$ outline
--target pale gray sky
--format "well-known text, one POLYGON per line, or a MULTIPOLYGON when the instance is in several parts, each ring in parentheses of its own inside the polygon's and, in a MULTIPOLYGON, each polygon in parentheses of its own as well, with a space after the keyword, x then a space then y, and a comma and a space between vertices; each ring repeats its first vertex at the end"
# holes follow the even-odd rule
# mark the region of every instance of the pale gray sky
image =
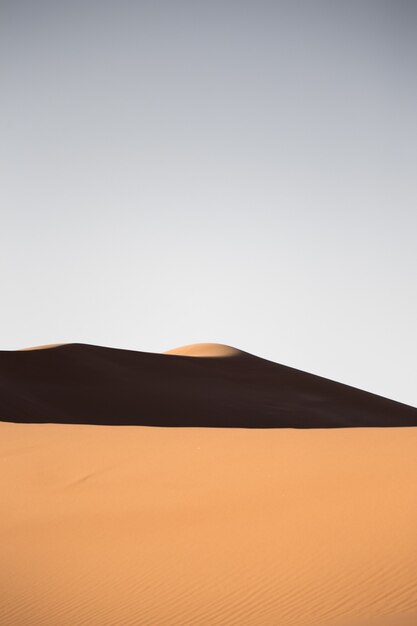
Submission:
POLYGON ((53 342, 83 342, 156 352, 186 343, 209 341, 227 343, 265 357, 417 406, 417 243, 417 3, 411 0, 197 1, 38 1, 0 0, 0 60, 1 70, 0 125, 0 277, 1 281, 0 348, 7 349, 53 342))

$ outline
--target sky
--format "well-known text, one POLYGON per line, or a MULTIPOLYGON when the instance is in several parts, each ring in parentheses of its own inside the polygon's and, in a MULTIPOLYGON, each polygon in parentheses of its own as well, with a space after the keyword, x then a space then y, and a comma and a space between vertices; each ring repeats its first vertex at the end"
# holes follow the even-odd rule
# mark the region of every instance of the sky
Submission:
POLYGON ((43 1, 0 0, 0 348, 8 350, 45 343, 78 342, 155 352, 194 342, 224 342, 257 355, 417 406, 417 71, 417 3, 410 0, 261 0, 43 1))

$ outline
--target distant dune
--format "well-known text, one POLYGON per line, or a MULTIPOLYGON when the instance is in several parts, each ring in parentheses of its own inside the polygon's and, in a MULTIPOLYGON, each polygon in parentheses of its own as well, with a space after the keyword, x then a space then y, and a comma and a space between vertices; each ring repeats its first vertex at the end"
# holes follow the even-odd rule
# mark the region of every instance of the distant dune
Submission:
POLYGON ((69 345, 67 344, 58 343, 56 344, 49 344, 41 345, 30 347, 20 349, 19 351, 33 351, 49 349, 64 345, 69 345))
POLYGON ((245 355, 246 353, 230 346, 213 343, 200 343, 198 344, 192 344, 183 346, 166 351, 165 354, 168 354, 180 356, 207 357, 236 357, 245 355))
POLYGON ((0 352, 0 418, 4 421, 74 423, 120 425, 232 427, 263 428, 316 428, 364 426, 417 426, 417 409, 335 382, 262 359, 228 346, 213 344, 200 344, 174 349, 163 355, 80 344, 65 344, 47 348, 0 352))
POLYGON ((0 354, 0 626, 417 626, 417 427, 417 409, 249 355, 226 345, 198 344, 155 355, 73 343, 0 354))

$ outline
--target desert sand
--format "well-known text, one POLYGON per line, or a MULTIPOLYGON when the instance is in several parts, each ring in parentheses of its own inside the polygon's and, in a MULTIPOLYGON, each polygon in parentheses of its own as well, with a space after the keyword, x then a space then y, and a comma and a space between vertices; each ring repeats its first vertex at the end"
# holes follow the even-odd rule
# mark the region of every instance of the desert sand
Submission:
POLYGON ((11 626, 112 625, 235 624, 273 625, 352 624, 398 625, 417 624, 417 429, 265 430, 76 426, 2 423, 0 429, 0 536, 1 580, 0 623, 11 626))
POLYGON ((205 343, 200 344, 192 344, 179 347, 167 351, 163 354, 168 354, 180 356, 207 357, 227 357, 248 355, 248 354, 231 346, 223 345, 225 344, 205 343))
MULTIPOLYGON (((95 375, 106 365, 115 376, 117 392, 125 388, 116 377, 126 379, 125 355, 63 346, 40 351, 1 353, 0 363, 7 364, 1 372, 0 475, 0 624, 7 626, 119 626, 230 625, 261 626, 411 626, 417 624, 417 427, 379 427, 333 428, 262 428, 126 426, 80 423, 23 423, 14 412, 20 406, 38 422, 49 390, 53 409, 60 411, 72 384, 77 402, 83 397, 79 388, 89 383, 81 364, 83 358, 92 371, 92 398, 96 398, 95 375), (64 355, 65 366, 59 367, 59 354, 64 355), (47 360, 33 360, 35 355, 46 355, 47 360), (67 372, 66 387, 59 376, 67 372)), ((218 363, 219 379, 228 375, 233 392, 220 386, 222 402, 235 400, 237 380, 242 376, 241 393, 252 384, 246 368, 256 373, 260 360, 237 351, 208 346, 192 348, 192 354, 153 355, 163 359, 127 356, 130 365, 146 360, 153 376, 165 372, 161 363, 172 363, 168 371, 174 383, 184 385, 188 376, 194 384, 218 363), (227 369, 234 359, 244 359, 243 372, 227 369)), ((345 412, 336 410, 338 399, 352 393, 351 409, 359 415, 359 397, 372 413, 376 396, 331 386, 330 395, 320 406, 333 406, 344 421, 345 412)), ((376 399, 390 425, 395 420, 397 403, 376 399)), ((327 390, 328 380, 296 376, 297 380, 327 390)), ((399 405, 400 421, 415 415, 416 409, 399 405)), ((165 416, 166 405, 155 398, 158 420, 165 416)), ((301 386, 298 406, 312 401, 301 386)), ((208 386, 198 386, 202 406, 208 386)), ((120 405, 137 410, 140 402, 120 405)), ((262 375, 274 380, 275 368, 262 375)), ((289 381, 296 370, 283 371, 289 381)), ((123 423, 127 414, 113 416, 123 423)), ((141 397, 141 387, 131 392, 141 397)), ((269 400, 282 401, 282 394, 269 400)), ((287 404, 285 421, 291 415, 287 404)), ((275 403, 273 417, 279 418, 275 403)))

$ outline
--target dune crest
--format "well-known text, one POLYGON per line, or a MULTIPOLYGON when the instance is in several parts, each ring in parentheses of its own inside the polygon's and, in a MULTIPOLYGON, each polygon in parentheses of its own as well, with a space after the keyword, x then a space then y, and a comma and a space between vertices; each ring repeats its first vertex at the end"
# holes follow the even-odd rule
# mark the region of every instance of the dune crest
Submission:
POLYGON ((69 345, 65 343, 58 343, 54 344, 48 344, 23 348, 22 348, 16 351, 30 351, 43 350, 52 349, 60 346, 67 345, 69 345))
POLYGON ((239 356, 245 353, 238 349, 224 344, 212 343, 197 343, 195 344, 185 345, 164 352, 164 354, 181 356, 204 357, 228 357, 239 356))

